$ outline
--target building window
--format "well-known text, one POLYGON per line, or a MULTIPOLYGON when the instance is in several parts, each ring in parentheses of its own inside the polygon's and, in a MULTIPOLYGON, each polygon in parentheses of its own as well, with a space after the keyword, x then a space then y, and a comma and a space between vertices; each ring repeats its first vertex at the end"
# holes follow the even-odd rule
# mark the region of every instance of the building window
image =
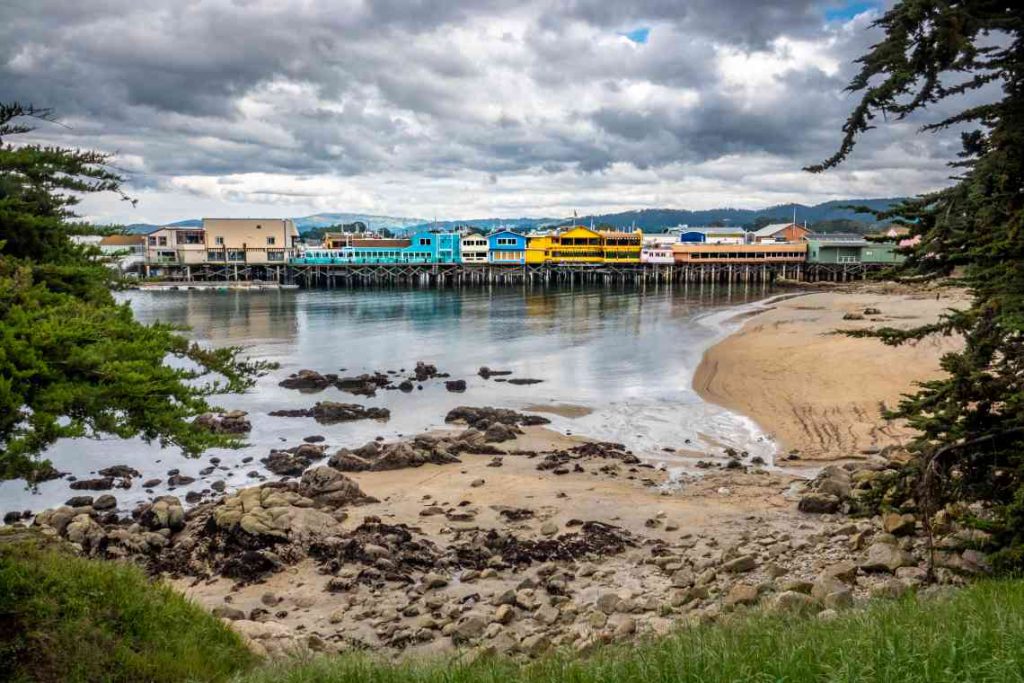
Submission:
POLYGON ((223 246, 224 244, 224 237, 220 236, 216 237, 215 238, 215 244, 219 246, 223 246))
POLYGON ((276 244, 276 237, 272 236, 268 236, 266 239, 266 242, 268 246, 272 246, 276 244))
POLYGON ((284 252, 281 250, 269 250, 267 253, 267 261, 284 261, 284 252))
POLYGON ((240 262, 245 261, 245 251, 243 250, 231 249, 233 250, 227 250, 227 261, 238 261, 240 262))
POLYGON ((211 250, 207 252, 207 260, 212 261, 220 261, 224 260, 224 252, 216 250, 211 250))
POLYGON ((156 246, 157 242, 156 238, 154 237, 149 237, 148 240, 148 244, 151 246, 156 246))

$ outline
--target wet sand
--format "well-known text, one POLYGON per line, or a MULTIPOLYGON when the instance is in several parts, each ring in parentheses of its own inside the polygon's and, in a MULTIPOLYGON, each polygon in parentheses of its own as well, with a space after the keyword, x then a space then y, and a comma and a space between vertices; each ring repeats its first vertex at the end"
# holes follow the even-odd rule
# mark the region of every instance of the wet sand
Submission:
POLYGON ((855 339, 833 331, 887 326, 905 328, 935 321, 944 310, 964 305, 965 297, 960 291, 946 290, 912 292, 876 285, 802 296, 775 303, 772 308, 747 320, 741 329, 707 351, 694 377, 694 388, 705 399, 750 417, 775 438, 781 451, 797 450, 803 458, 824 460, 857 456, 870 450, 905 442, 910 432, 903 424, 882 419, 881 405, 895 406, 903 395, 914 390, 915 382, 940 377, 940 357, 959 346, 958 338, 933 337, 894 349, 874 339, 855 339), (863 314, 863 320, 843 320, 845 314, 863 314), (865 309, 878 309, 878 314, 864 314, 865 309))

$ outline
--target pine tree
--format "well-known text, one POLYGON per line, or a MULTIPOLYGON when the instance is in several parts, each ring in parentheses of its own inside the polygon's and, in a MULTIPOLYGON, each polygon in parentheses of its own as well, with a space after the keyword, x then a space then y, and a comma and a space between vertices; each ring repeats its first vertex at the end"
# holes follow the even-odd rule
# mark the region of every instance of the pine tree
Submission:
POLYGON ((914 443, 916 491, 927 525, 938 506, 955 501, 971 503, 973 521, 990 529, 1003 550, 996 556, 1004 568, 1024 567, 1024 212, 1024 7, 1019 2, 983 0, 901 0, 874 24, 885 31, 884 39, 858 60, 861 67, 848 88, 862 97, 844 125, 844 140, 835 155, 808 171, 821 172, 845 161, 862 135, 875 126, 879 117, 902 119, 915 112, 968 95, 993 101, 963 107, 959 112, 924 126, 924 132, 963 127, 961 156, 950 163, 957 174, 953 186, 914 198, 878 216, 907 226, 920 240, 907 261, 906 270, 922 278, 947 278, 968 289, 972 301, 967 309, 949 312, 938 323, 906 331, 885 328, 868 333, 896 346, 933 334, 962 335, 964 348, 941 359, 947 377, 922 383, 916 393, 906 397, 891 415, 906 418, 920 433, 914 443))
POLYGON ((267 365, 242 361, 237 348, 206 349, 188 341, 177 328, 166 325, 145 325, 135 320, 128 305, 116 303, 112 295, 113 273, 88 257, 87 250, 72 243, 68 235, 80 229, 73 209, 84 193, 121 192, 122 178, 107 167, 108 157, 101 153, 5 142, 7 138, 31 131, 27 121, 51 119, 50 112, 16 104, 0 104, 0 479, 23 477, 33 482, 53 472, 39 455, 59 439, 109 434, 126 438, 136 436, 196 454, 213 445, 236 445, 236 441, 191 425, 190 417, 211 409, 205 398, 215 392, 243 390, 267 365))

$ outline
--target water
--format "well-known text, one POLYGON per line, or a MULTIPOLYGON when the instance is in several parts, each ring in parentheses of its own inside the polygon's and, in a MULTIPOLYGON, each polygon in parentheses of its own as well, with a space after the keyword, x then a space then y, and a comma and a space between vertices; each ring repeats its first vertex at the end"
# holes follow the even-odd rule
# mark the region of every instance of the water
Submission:
MULTIPOLYGON (((546 414, 557 430, 625 443, 642 456, 683 463, 685 459, 664 453, 662 447, 720 454, 726 445, 770 459, 775 450, 752 421, 703 401, 691 388, 693 374, 705 349, 740 325, 739 316, 772 294, 761 286, 753 288, 672 285, 645 289, 623 288, 434 290, 430 289, 245 292, 133 292, 126 295, 139 319, 188 325, 194 338, 207 344, 244 346, 251 357, 280 363, 280 369, 261 379, 248 393, 215 398, 220 407, 247 410, 253 425, 249 446, 240 450, 213 450, 198 461, 138 440, 104 439, 64 441, 47 453, 57 468, 82 478, 106 465, 128 463, 148 478, 164 478, 171 467, 195 477, 215 454, 228 469, 188 487, 200 490, 221 478, 231 487, 249 485, 248 471, 263 471, 259 461, 271 448, 297 445, 305 435, 322 434, 331 448, 360 445, 379 435, 389 439, 440 427, 448 410, 460 404, 520 409, 547 402, 589 407, 594 412, 575 419, 546 414), (311 396, 276 386, 281 379, 301 368, 346 374, 413 368, 419 359, 469 383, 465 394, 448 393, 440 380, 426 382, 421 392, 380 391, 374 398, 356 397, 332 388, 311 396), (270 418, 268 411, 311 406, 318 399, 387 407, 393 413, 389 422, 363 421, 324 426, 308 418, 270 418), (481 366, 515 371, 513 376, 543 379, 541 384, 524 387, 484 380, 475 374, 481 366)), ((0 482, 0 510, 42 509, 63 503, 71 494, 66 481, 54 480, 29 491, 22 482, 0 482)), ((123 508, 149 497, 137 483, 130 491, 114 490, 123 508)))

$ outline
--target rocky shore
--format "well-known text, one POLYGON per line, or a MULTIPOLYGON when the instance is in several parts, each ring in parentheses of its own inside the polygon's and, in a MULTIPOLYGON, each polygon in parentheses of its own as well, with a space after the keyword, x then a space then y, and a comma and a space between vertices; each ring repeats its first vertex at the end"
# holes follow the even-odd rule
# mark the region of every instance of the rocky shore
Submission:
MULTIPOLYGON (((905 458, 898 430, 850 431, 820 450, 791 452, 775 466, 732 449, 700 454, 670 452, 674 466, 684 457, 691 465, 681 474, 648 455, 642 459, 620 444, 598 442, 549 430, 547 418, 532 412, 464 405, 446 414, 447 429, 389 441, 379 437, 356 448, 333 447, 318 435, 275 448, 259 461, 266 471, 251 471, 254 486, 229 492, 217 477, 223 466, 215 456, 198 474, 206 488, 180 499, 172 489, 194 481, 175 471, 141 485, 164 494, 130 510, 118 508, 117 489, 131 487, 139 475, 129 467, 109 467, 80 482, 66 505, 34 515, 13 513, 4 519, 64 539, 86 555, 140 564, 231 624, 262 654, 366 649, 397 657, 458 649, 533 657, 555 647, 583 651, 605 643, 656 634, 753 608, 830 618, 871 598, 897 598, 909 590, 927 591, 988 572, 985 534, 959 526, 955 520, 968 511, 944 510, 931 522, 935 537, 928 540, 916 519, 913 500, 892 499, 905 458), (830 458, 834 462, 808 471, 804 458, 830 458)), ((447 391, 461 393, 465 384, 421 362, 414 369, 341 376, 304 370, 281 381, 281 386, 307 394, 333 388, 359 396, 381 391, 414 391, 427 381, 444 381, 447 391)), ((386 410, 321 400, 311 407, 288 408, 276 414, 323 423, 390 419, 386 410)), ((797 325, 799 316, 835 306, 802 296, 749 323, 746 336, 797 325)), ((239 435, 250 429, 248 415, 237 411, 196 418, 206 428, 239 435)), ((713 349, 697 382, 708 392, 733 385, 713 349)), ((801 392, 809 402, 822 390, 808 369, 801 392)), ((488 381, 510 381, 507 371, 481 368, 478 375, 488 381)), ((903 316, 889 299, 873 315, 903 316)), ((573 415, 578 406, 548 406, 549 413, 573 415)), ((828 367, 825 385, 843 367, 828 367)))
MULTIPOLYGON (((323 445, 304 444, 276 454, 300 460, 293 474, 189 507, 174 496, 162 496, 122 517, 112 495, 84 496, 34 517, 30 524, 77 545, 87 555, 140 563, 228 621, 260 652, 335 651, 362 647, 396 655, 462 648, 532 657, 556 646, 584 651, 603 643, 652 634, 757 606, 779 612, 802 611, 826 619, 871 597, 897 597, 926 583, 927 547, 912 516, 895 512, 875 517, 851 517, 896 476, 898 460, 882 453, 840 466, 828 466, 810 483, 736 458, 676 487, 663 469, 644 463, 619 445, 569 439, 531 423, 544 418, 495 409, 460 408, 449 417, 460 426, 449 432, 328 453, 323 445), (521 448, 546 438, 545 449, 521 448)), ((939 540, 937 581, 949 584, 986 571, 982 537, 947 523, 939 540)))

